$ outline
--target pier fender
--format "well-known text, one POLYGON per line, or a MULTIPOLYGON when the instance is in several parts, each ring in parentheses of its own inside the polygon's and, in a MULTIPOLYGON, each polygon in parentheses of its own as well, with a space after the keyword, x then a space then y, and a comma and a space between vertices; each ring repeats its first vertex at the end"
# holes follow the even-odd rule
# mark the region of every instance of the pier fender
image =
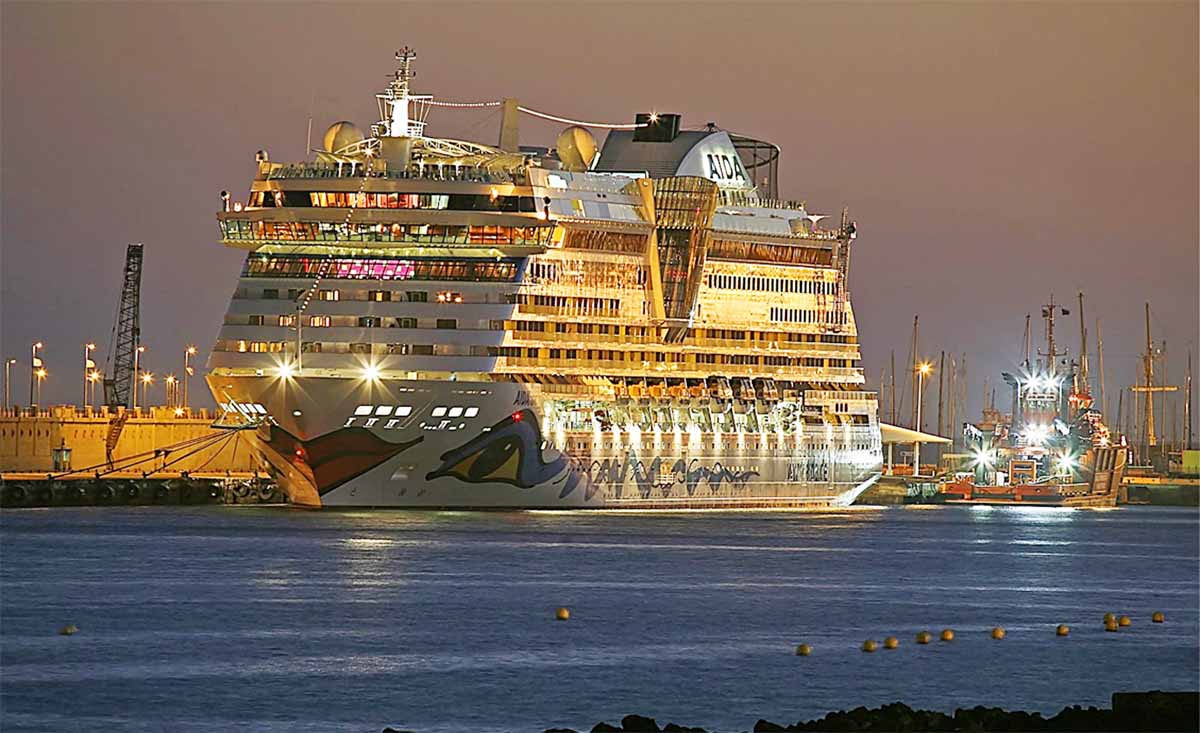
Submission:
POLYGON ((137 484, 133 483, 125 489, 125 496, 129 499, 134 499, 138 498, 140 494, 140 490, 137 484))
POLYGON ((110 501, 114 498, 115 493, 112 487, 108 485, 100 485, 96 490, 96 497, 97 501, 110 501))
POLYGON ((26 493, 23 487, 15 485, 6 487, 5 492, 5 500, 13 502, 20 502, 25 499, 26 493))
POLYGON ((169 494, 169 490, 166 485, 162 485, 157 488, 154 493, 154 499, 157 501, 161 501, 167 498, 169 494))
POLYGON ((954 640, 954 631, 950 629, 944 629, 940 635, 940 640, 944 642, 949 642, 954 640))
POLYGON ((258 489, 258 500, 265 503, 273 501, 275 497, 273 489, 269 486, 263 486, 258 489))
POLYGON ((53 503, 53 498, 54 494, 53 489, 53 484, 51 484, 38 490, 37 495, 37 503, 42 504, 49 505, 53 503))

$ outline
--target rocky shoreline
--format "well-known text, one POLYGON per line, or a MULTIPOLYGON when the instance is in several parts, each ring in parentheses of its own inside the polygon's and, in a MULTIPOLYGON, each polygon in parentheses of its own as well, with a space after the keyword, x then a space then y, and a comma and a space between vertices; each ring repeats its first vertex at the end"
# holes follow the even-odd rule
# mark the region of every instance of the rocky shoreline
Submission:
MULTIPOLYGON (((960 708, 949 714, 939 711, 915 710, 899 702, 876 708, 859 707, 849 711, 832 712, 819 719, 782 724, 760 719, 752 726, 753 733, 885 731, 902 733, 943 732, 985 733, 995 731, 1063 732, 1114 731, 1153 731, 1163 733, 1179 731, 1196 731, 1200 726, 1200 692, 1151 692, 1113 693, 1111 708, 1069 706, 1050 718, 1041 714, 984 707, 960 708)), ((705 729, 668 722, 660 727, 655 719, 629 714, 617 725, 601 722, 590 729, 590 733, 716 733, 705 729)), ((543 733, 582 733, 568 728, 549 728, 543 733)), ((403 733, 387 729, 383 733, 403 733)))

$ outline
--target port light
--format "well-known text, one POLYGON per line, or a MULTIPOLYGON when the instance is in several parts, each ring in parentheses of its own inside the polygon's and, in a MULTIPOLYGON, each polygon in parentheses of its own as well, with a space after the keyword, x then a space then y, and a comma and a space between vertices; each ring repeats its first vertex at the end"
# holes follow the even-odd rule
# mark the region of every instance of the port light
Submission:
POLYGON ((987 450, 974 450, 973 455, 974 461, 977 466, 991 467, 995 460, 995 455, 993 451, 987 450))
POLYGON ((363 371, 363 375, 366 380, 373 382, 378 380, 380 376, 380 370, 376 365, 372 364, 365 367, 363 371))
POLYGON ((294 366, 289 362, 285 362, 279 366, 278 372, 280 377, 284 379, 291 379, 294 375, 294 366))
POLYGON ((522 413, 520 412, 514 412, 511 417, 514 422, 520 422, 523 418, 522 413))

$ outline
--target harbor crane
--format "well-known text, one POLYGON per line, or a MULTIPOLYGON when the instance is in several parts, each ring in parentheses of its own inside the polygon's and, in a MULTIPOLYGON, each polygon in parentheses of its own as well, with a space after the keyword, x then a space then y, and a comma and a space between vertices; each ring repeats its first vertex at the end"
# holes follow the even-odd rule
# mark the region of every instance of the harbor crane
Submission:
POLYGON ((127 245, 121 295, 109 350, 104 381, 105 405, 116 414, 110 419, 106 440, 106 456, 109 464, 129 413, 130 401, 136 377, 134 373, 138 348, 140 344, 140 289, 143 266, 143 246, 140 242, 127 245))

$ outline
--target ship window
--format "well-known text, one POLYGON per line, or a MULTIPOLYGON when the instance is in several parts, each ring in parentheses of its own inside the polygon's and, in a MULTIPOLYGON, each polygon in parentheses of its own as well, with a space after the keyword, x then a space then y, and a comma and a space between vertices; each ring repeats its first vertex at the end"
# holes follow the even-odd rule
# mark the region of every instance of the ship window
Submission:
POLYGON ((331 318, 328 316, 309 316, 309 327, 329 327, 331 323, 331 318))
POLYGON ((393 407, 386 405, 382 405, 375 408, 374 414, 377 416, 387 416, 391 415, 393 407))
POLYGON ((425 291, 406 291, 406 297, 409 302, 428 302, 428 293, 425 291))
POLYGON ((433 345, 414 345, 412 348, 412 354, 417 355, 433 355, 433 345))
POLYGON ((463 297, 460 292, 446 291, 439 291, 437 294, 437 302, 442 303, 463 303, 463 297))
POLYGON ((401 328, 417 328, 417 318, 406 317, 397 319, 398 326, 401 328))
POLYGON ((403 406, 398 406, 395 411, 395 416, 402 417, 410 415, 412 411, 412 406, 405 405, 403 406))
POLYGON ((435 406, 431 412, 431 417, 442 417, 446 415, 447 411, 447 407, 443 406, 435 406))
POLYGON ((452 418, 456 418, 462 416, 464 411, 463 407, 456 406, 449 409, 448 416, 452 418))
POLYGON ((439 329, 457 329, 457 319, 436 319, 436 327, 439 329))
POLYGON ((360 405, 356 407, 354 414, 356 416, 361 416, 370 415, 374 407, 370 405, 360 405))
POLYGON ((288 293, 287 297, 291 300, 296 300, 300 297, 301 293, 301 289, 295 288, 291 288, 286 292, 288 293))
POLYGON ((369 316, 363 316, 358 318, 358 326, 364 328, 380 327, 381 323, 381 319, 379 317, 369 316))
POLYGON ((384 290, 373 290, 368 292, 369 300, 379 302, 387 302, 391 300, 391 295, 390 291, 384 290))
POLYGON ((264 315, 250 315, 248 318, 248 324, 254 326, 260 326, 264 325, 264 315))
POLYGON ((278 317, 278 325, 281 327, 294 327, 296 320, 296 315, 282 315, 278 317))
POLYGON ((464 417, 474 417, 478 414, 479 408, 473 406, 471 407, 467 407, 464 413, 464 417))
POLYGON ((264 289, 262 292, 262 299, 272 300, 279 298, 279 289, 264 289))
POLYGON ((319 299, 323 301, 336 301, 340 300, 340 292, 337 290, 321 290, 319 294, 319 299))

